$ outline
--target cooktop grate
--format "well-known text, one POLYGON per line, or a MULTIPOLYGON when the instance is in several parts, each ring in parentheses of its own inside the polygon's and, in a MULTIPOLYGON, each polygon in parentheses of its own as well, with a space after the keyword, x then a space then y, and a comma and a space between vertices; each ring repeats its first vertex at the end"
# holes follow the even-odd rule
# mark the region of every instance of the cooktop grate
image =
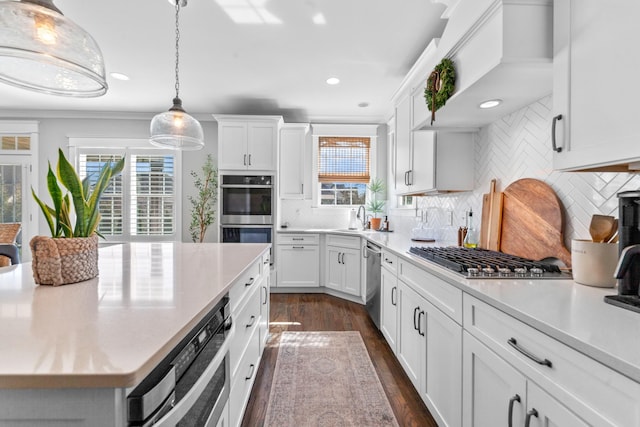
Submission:
POLYGON ((476 248, 453 247, 410 247, 410 253, 438 264, 471 278, 565 278, 570 279, 571 275, 561 270, 559 266, 548 262, 536 261, 500 252, 476 248))

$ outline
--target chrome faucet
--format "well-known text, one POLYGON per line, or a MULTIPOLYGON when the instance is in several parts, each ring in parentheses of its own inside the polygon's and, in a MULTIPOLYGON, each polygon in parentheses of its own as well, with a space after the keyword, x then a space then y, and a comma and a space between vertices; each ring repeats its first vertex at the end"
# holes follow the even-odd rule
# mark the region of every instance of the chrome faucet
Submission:
POLYGON ((366 227, 367 220, 366 217, 366 210, 364 206, 365 205, 360 205, 357 211, 357 218, 360 219, 362 226, 363 231, 366 227), (362 210, 362 215, 361 213, 362 210))

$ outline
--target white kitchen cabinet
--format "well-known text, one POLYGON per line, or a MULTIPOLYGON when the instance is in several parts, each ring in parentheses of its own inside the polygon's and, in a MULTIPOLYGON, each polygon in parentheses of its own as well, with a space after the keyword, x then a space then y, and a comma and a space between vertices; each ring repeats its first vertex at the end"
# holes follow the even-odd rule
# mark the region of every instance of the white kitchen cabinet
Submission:
POLYGON ((298 234, 280 233, 278 239, 276 260, 277 268, 277 283, 276 287, 280 288, 293 287, 319 287, 320 256, 319 247, 319 234, 298 234))
POLYGON ((218 122, 218 170, 241 170, 272 171, 276 170, 276 157, 279 126, 283 118, 277 116, 237 116, 218 115, 214 116, 218 122))
POLYGON ((309 164, 307 155, 310 150, 308 139, 309 124, 283 124, 280 129, 279 152, 280 158, 278 172, 279 170, 279 191, 281 199, 304 199, 306 195, 310 195, 310 174, 305 166, 309 164))
POLYGON ((325 253, 325 286, 354 296, 361 296, 361 263, 360 238, 351 236, 341 236, 328 234, 327 237, 325 253))
MULTIPOLYGON (((538 418, 531 414, 531 426, 553 425, 564 426, 640 426, 640 384, 622 375, 472 296, 464 294, 464 329, 489 351, 483 353, 470 337, 464 337, 464 377, 465 427, 485 424, 472 424, 473 418, 482 416, 467 403, 477 399, 474 382, 483 381, 488 382, 491 375, 489 369, 498 369, 501 375, 506 372, 497 361, 487 362, 478 361, 478 356, 486 360, 490 354, 516 370, 527 383, 527 399, 517 391, 525 404, 524 417, 534 408, 538 413, 538 418), (472 372, 479 367, 484 367, 486 362, 487 367, 483 368, 484 372, 472 372)), ((489 392, 502 398, 495 405, 501 405, 502 414, 514 389, 507 381, 494 380, 489 392)))
POLYGON ((395 265, 397 260, 395 256, 383 250, 382 253, 381 284, 381 302, 380 329, 388 344, 396 355, 397 352, 398 314, 398 284, 395 265))
POLYGON ((397 195, 422 194, 435 194, 454 191, 469 191, 474 189, 474 155, 473 134, 469 132, 419 131, 412 131, 412 97, 404 97, 396 107, 395 129, 396 141, 395 166, 395 187, 397 195))
POLYGON ((424 315, 424 308, 426 304, 426 300, 410 287, 401 281, 398 282, 399 320, 397 351, 397 356, 399 361, 416 389, 422 396, 422 392, 424 382, 423 377, 426 366, 426 343, 424 327, 422 319, 424 315))
POLYGON ((554 5, 554 46, 553 117, 562 116, 561 120, 556 120, 555 138, 558 151, 553 152, 553 168, 561 170, 582 170, 587 169, 618 170, 639 169, 632 163, 640 161, 639 132, 637 126, 637 95, 640 91, 640 81, 637 77, 637 72, 640 67, 640 54, 637 48, 638 29, 637 23, 640 19, 640 2, 621 0, 602 1, 594 0, 555 0, 554 5))

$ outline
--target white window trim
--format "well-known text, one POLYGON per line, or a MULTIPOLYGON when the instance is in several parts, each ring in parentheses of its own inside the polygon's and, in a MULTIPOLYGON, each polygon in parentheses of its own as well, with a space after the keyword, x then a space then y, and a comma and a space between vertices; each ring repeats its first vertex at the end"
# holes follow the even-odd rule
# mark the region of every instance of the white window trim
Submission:
POLYGON ((40 196, 38 179, 39 141, 39 121, 17 120, 0 120, 0 134, 29 135, 30 139, 30 150, 6 150, 1 153, 7 159, 12 157, 20 159, 27 169, 25 173, 23 206, 22 239, 22 262, 31 261, 30 249, 28 250, 30 239, 39 234, 39 220, 40 210, 31 194, 31 189, 40 196), (34 175, 34 168, 36 172, 34 175))
POLYGON ((312 137, 313 141, 312 154, 312 175, 311 179, 312 187, 312 207, 317 208, 331 209, 342 208, 351 208, 358 205, 321 205, 319 197, 320 193, 320 184, 318 181, 318 175, 319 137, 363 137, 370 138, 369 160, 370 174, 371 177, 376 177, 377 155, 377 133, 378 125, 329 124, 312 124, 312 137))
MULTIPOLYGON (((102 138, 80 137, 69 137, 68 142, 69 154, 69 158, 73 160, 74 166, 78 169, 79 149, 107 153, 122 154, 122 150, 125 149, 135 152, 139 150, 149 151, 154 150, 160 153, 169 153, 175 156, 174 170, 175 176, 175 232, 173 236, 130 236, 131 241, 182 241, 182 152, 179 150, 171 150, 161 148, 151 145, 147 139, 121 138, 102 138)), ((129 202, 127 199, 123 207, 127 213, 129 209, 129 202)), ((108 240, 113 240, 106 236, 108 240)))

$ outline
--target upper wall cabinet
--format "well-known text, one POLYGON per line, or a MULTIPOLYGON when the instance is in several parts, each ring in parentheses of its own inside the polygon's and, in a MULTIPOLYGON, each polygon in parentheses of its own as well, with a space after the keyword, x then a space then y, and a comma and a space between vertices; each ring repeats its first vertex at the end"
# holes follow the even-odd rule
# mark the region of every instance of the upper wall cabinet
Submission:
POLYGON ((280 158, 279 167, 279 190, 281 199, 302 199, 307 198, 311 195, 310 186, 310 180, 311 176, 310 167, 305 169, 305 165, 309 165, 311 161, 309 130, 309 124, 289 124, 287 123, 282 125, 280 129, 279 154, 280 158))
POLYGON ((396 100, 408 94, 412 97, 413 113, 413 130, 435 130, 444 128, 462 130, 474 130, 492 122, 551 93, 552 89, 553 31, 553 6, 551 0, 460 0, 449 5, 447 12, 449 20, 442 37, 432 41, 410 71, 396 93, 396 100), (435 121, 431 125, 431 114, 424 98, 424 91, 428 77, 438 63, 445 57, 453 60, 456 71, 455 92, 443 107, 437 110, 435 121), (481 102, 500 98, 501 104, 493 109, 479 109, 481 102))
POLYGON ((552 143, 555 142, 553 165, 556 170, 609 170, 624 171, 640 169, 640 132, 637 126, 637 98, 640 93, 640 80, 637 75, 640 68, 640 54, 637 47, 638 25, 640 18, 640 2, 624 0, 554 0, 554 69, 552 143))
POLYGON ((279 116, 247 116, 215 115, 214 117, 218 122, 218 170, 227 170, 276 171, 276 152, 279 127, 283 118, 279 116))

